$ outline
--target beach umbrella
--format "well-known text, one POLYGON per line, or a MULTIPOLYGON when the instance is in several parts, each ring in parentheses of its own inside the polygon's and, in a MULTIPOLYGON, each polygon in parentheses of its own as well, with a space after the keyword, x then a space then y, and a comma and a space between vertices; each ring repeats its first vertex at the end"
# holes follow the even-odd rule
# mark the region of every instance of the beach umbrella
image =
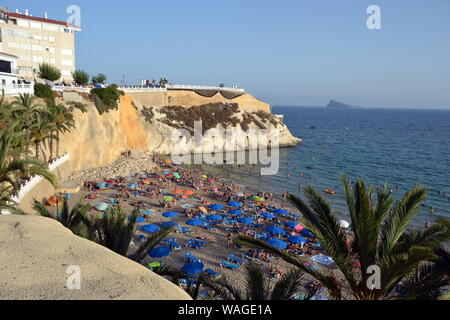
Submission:
POLYGON ((107 183, 105 182, 101 182, 100 184, 99 182, 99 186, 98 188, 102 190, 106 190, 107 188, 107 183))
POLYGON ((275 209, 277 210, 273 210, 272 212, 279 215, 287 215, 290 213, 285 209, 275 209))
POLYGON ((207 209, 202 206, 198 208, 199 210, 200 211, 204 213, 207 213, 208 212, 207 209))
POLYGON ((224 209, 224 206, 219 204, 213 204, 215 205, 210 205, 209 208, 216 211, 219 211, 224 209))
POLYGON ((270 213, 266 212, 262 212, 261 215, 266 218, 270 219, 274 219, 276 216, 270 213))
POLYGON ((192 262, 194 263, 190 263, 183 266, 181 270, 186 274, 190 275, 194 275, 199 273, 203 271, 204 266, 202 263, 198 262, 192 262))
POLYGON ((141 230, 148 233, 154 233, 160 231, 161 228, 157 225, 153 224, 148 225, 142 226, 141 230))
POLYGON ((288 228, 295 229, 299 224, 299 223, 294 221, 290 221, 290 222, 285 223, 285 226, 290 227, 288 228))
POLYGON ((151 183, 151 180, 147 178, 142 180, 144 182, 142 183, 149 184, 151 183))
POLYGON ((314 237, 314 234, 308 229, 304 228, 301 232, 304 236, 309 237, 314 237))
POLYGON ((177 227, 178 225, 177 223, 172 221, 173 222, 165 222, 161 224, 161 227, 165 229, 173 227, 177 227))
POLYGON ((171 164, 172 162, 172 161, 168 159, 164 161, 166 164, 171 164))
POLYGON ((212 216, 208 216, 207 219, 207 220, 214 221, 222 221, 223 219, 223 217, 219 215, 210 215, 212 216))
POLYGON ((298 232, 302 232, 302 231, 304 228, 304 226, 300 224, 298 224, 294 229, 298 232))
POLYGON ((228 206, 236 208, 238 208, 242 207, 242 203, 238 202, 235 202, 232 201, 227 203, 228 205, 228 206))
POLYGON ((151 215, 156 214, 158 213, 154 213, 150 210, 141 209, 139 212, 141 213, 139 214, 147 215, 151 215))
POLYGON ((342 228, 346 229, 350 227, 350 223, 344 220, 340 220, 339 223, 341 228, 342 228))
POLYGON ((153 258, 161 258, 165 257, 169 255, 172 249, 166 246, 160 246, 162 247, 157 247, 151 250, 148 255, 153 258))
POLYGON ((186 195, 192 195, 195 193, 191 190, 185 190, 182 192, 186 195))
POLYGON ((287 248, 287 244, 283 241, 279 239, 273 238, 271 238, 266 241, 269 245, 270 245, 276 248, 281 249, 285 249, 287 248))
POLYGON ((135 189, 139 186, 136 184, 129 184, 128 187, 132 189, 135 189))
POLYGON ((168 171, 163 171, 163 175, 167 175, 171 173, 168 171))
POLYGON ((179 216, 179 213, 175 212, 165 212, 164 214, 163 212, 163 217, 170 218, 174 218, 179 216))
POLYGON ((171 178, 175 176, 172 174, 167 174, 166 177, 171 178))
POLYGON ((109 205, 103 202, 98 204, 97 204, 95 208, 99 211, 103 211, 107 210, 108 206, 109 205))
POLYGON ((173 172, 173 176, 177 179, 181 179, 181 175, 179 173, 175 172, 174 174, 173 172))
POLYGON ((178 190, 174 190, 170 193, 176 194, 180 194, 183 193, 183 191, 181 190, 176 189, 178 190))
POLYGON ((253 222, 254 221, 250 218, 241 218, 237 219, 238 222, 242 224, 252 224, 253 222))
POLYGON ((202 178, 208 178, 208 176, 206 175, 201 175, 202 178))
POLYGON ((307 243, 307 239, 303 238, 305 237, 295 236, 290 236, 287 240, 291 243, 299 245, 300 244, 305 244, 307 243))
MULTIPOLYGON (((139 223, 144 223, 145 221, 145 219, 143 217, 139 216, 138 216, 136 220, 136 223, 141 224, 139 223)), ((129 221, 133 220, 132 219, 131 215, 129 218, 128 216, 129 221)))
POLYGON ((254 199, 253 200, 257 202, 263 202, 264 200, 264 198, 256 196, 252 198, 254 199))
POLYGON ((239 216, 243 214, 243 211, 241 210, 229 210, 228 213, 234 216, 239 216))
POLYGON ((276 226, 270 226, 266 229, 269 233, 274 234, 280 234, 280 235, 285 233, 284 229, 276 226))
POLYGON ((48 200, 48 204, 52 206, 62 205, 62 200, 60 198, 56 197, 50 197, 48 200))
POLYGON ((186 221, 186 224, 189 225, 194 226, 198 226, 203 225, 203 222, 197 219, 194 219, 186 221))
POLYGON ((164 201, 168 202, 173 201, 174 198, 172 197, 164 197, 164 199, 163 197, 164 201))

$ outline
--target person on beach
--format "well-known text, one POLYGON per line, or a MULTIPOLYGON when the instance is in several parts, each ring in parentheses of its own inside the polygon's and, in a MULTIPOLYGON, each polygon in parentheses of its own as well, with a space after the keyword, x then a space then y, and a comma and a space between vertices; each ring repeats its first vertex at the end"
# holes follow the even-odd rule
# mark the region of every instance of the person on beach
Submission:
POLYGON ((232 235, 233 234, 229 233, 227 235, 227 245, 229 248, 233 247, 233 244, 232 235))

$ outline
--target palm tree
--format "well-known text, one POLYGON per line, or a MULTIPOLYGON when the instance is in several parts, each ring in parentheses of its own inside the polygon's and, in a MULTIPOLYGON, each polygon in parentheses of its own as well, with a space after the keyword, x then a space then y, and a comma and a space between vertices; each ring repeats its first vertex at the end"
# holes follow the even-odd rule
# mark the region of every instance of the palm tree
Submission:
MULTIPOLYGON (((204 285, 210 288, 219 296, 226 300, 257 300, 261 301, 270 300, 295 300, 295 295, 302 291, 302 287, 303 273, 298 270, 293 270, 278 280, 272 289, 270 284, 266 279, 264 273, 259 265, 252 263, 246 266, 246 290, 243 292, 236 288, 225 278, 218 280, 212 280, 209 278, 204 285)), ((304 299, 309 300, 316 294, 317 289, 305 295, 304 299)))
POLYGON ((89 239, 92 238, 92 229, 93 221, 92 223, 87 215, 91 208, 90 204, 84 204, 81 200, 78 202, 70 209, 68 201, 65 197, 63 200, 61 211, 56 213, 56 216, 49 210, 45 204, 34 200, 33 209, 43 217, 51 218, 56 220, 69 229, 75 234, 89 239))
POLYGON ((47 116, 47 112, 41 112, 39 116, 35 118, 31 125, 30 132, 31 141, 35 144, 35 159, 39 159, 39 148, 42 143, 45 147, 45 141, 48 139, 57 139, 59 138, 51 133, 56 129, 56 124, 50 121, 49 117, 47 116))
MULTIPOLYGON (((194 300, 197 300, 202 286, 206 287, 214 291, 215 295, 225 300, 236 300, 240 301, 245 300, 294 300, 296 294, 302 291, 302 286, 303 274, 297 270, 293 270, 278 280, 272 288, 270 284, 265 278, 264 273, 259 265, 252 263, 246 266, 246 288, 244 292, 237 288, 225 277, 218 279, 214 279, 210 276, 206 275, 199 275, 195 282, 189 284, 185 290, 194 300)), ((163 277, 170 277, 174 284, 179 285, 179 280, 187 276, 176 268, 169 266, 167 267, 161 267, 154 270, 155 273, 163 277)), ((312 291, 303 296, 303 300, 310 300, 317 292, 320 287, 315 287, 312 291)), ((215 297, 208 297, 209 300, 215 297)))
MULTIPOLYGON (((12 112, 12 118, 19 122, 20 126, 18 129, 24 131, 24 146, 26 150, 31 144, 31 128, 33 124, 40 115, 43 106, 39 104, 35 104, 33 95, 29 94, 20 94, 16 99, 11 105, 13 107, 12 112)), ((28 152, 25 153, 26 158, 28 158, 28 152)))
POLYGON ((272 247, 260 240, 244 236, 238 237, 237 242, 241 244, 261 248, 281 257, 285 260, 316 279, 325 286, 335 299, 344 299, 349 296, 353 299, 364 300, 387 299, 391 297, 395 288, 404 280, 409 279, 422 264, 437 259, 436 249, 450 237, 449 231, 444 225, 437 223, 430 228, 410 231, 408 229, 413 218, 419 213, 422 202, 426 199, 427 193, 423 187, 416 186, 396 204, 386 186, 379 190, 375 200, 373 186, 367 190, 364 181, 360 180, 355 184, 354 188, 350 187, 345 177, 342 178, 347 202, 352 222, 351 230, 354 238, 353 242, 348 246, 345 230, 341 228, 337 219, 332 212, 330 204, 316 191, 310 187, 305 188, 305 194, 309 201, 309 206, 299 198, 291 195, 290 199, 304 215, 306 227, 312 231, 339 268, 345 280, 343 284, 339 283, 335 277, 321 271, 316 271, 307 266, 303 260, 284 251, 272 247), (382 283, 373 287, 371 281, 374 279, 370 271, 374 268, 379 269, 382 283), (359 262, 359 266, 354 268, 352 264, 356 258, 359 262))
POLYGON ((13 149, 13 146, 16 140, 20 140, 23 135, 23 133, 12 132, 13 128, 8 128, 10 129, 0 132, 0 209, 6 209, 18 212, 17 208, 13 206, 14 202, 11 198, 20 191, 20 179, 27 176, 39 175, 54 185, 56 180, 55 176, 49 172, 46 164, 36 159, 20 159, 16 157, 18 151, 13 149))
POLYGON ((68 132, 72 129, 76 128, 76 123, 74 119, 72 109, 68 108, 61 104, 59 104, 54 106, 50 107, 49 112, 52 119, 56 127, 56 139, 57 145, 56 156, 59 156, 59 147, 60 133, 68 132))
MULTIPOLYGON (((121 207, 114 207, 105 211, 105 216, 102 222, 99 223, 97 227, 97 235, 98 243, 123 256, 127 256, 130 248, 131 242, 136 232, 137 218, 139 214, 139 210, 135 209, 129 217, 121 207)), ((174 230, 174 228, 166 228, 154 234, 143 243, 142 243, 134 254, 129 257, 136 262, 142 262, 150 250, 151 250, 156 246, 174 230)))

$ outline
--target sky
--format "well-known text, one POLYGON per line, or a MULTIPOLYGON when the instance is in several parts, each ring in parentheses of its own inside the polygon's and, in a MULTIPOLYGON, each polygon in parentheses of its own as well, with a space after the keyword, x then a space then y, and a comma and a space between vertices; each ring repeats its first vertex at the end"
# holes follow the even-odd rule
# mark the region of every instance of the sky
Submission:
POLYGON ((12 11, 29 9, 32 15, 42 17, 46 11, 50 18, 66 21, 69 15, 66 10, 69 5, 78 5, 81 10, 81 25, 84 30, 76 35, 76 66, 92 74, 105 73, 110 83, 120 83, 124 74, 126 84, 138 84, 141 79, 158 79, 165 75, 173 84, 210 85, 239 85, 258 98, 275 105, 325 106, 330 99, 369 107, 450 108, 450 0, 444 0, 229 0, 225 1, 197 0, 146 1, 64 0, 1 0, 0 5, 8 7, 12 11), (367 29, 367 8, 371 5, 379 5, 381 12, 381 30, 367 29))

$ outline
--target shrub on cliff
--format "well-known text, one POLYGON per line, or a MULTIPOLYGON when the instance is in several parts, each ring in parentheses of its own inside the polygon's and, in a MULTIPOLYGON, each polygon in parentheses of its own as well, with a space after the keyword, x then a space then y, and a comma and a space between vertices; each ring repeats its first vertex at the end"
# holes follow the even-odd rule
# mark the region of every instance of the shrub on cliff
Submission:
POLYGON ((36 83, 34 86, 34 93, 36 97, 40 98, 45 99, 48 105, 54 105, 55 103, 55 97, 53 92, 50 86, 45 84, 36 83))
POLYGON ((52 81, 56 81, 61 78, 61 71, 56 67, 52 65, 47 63, 44 63, 39 65, 38 72, 38 77, 42 79, 52 81))
POLYGON ((72 76, 74 80, 77 85, 87 85, 89 82, 90 77, 88 73, 82 70, 78 69, 72 72, 72 76))
POLYGON ((239 106, 236 104, 212 103, 209 104, 187 108, 176 106, 168 106, 161 109, 160 112, 166 115, 166 118, 160 121, 170 126, 177 128, 183 128, 189 130, 192 134, 195 121, 202 121, 203 133, 212 128, 216 128, 219 124, 225 127, 230 126, 234 127, 239 123, 239 119, 234 116, 239 112, 239 106))
POLYGON ((122 94, 124 96, 124 92, 118 89, 116 85, 112 85, 105 88, 96 88, 92 89, 90 93, 99 113, 102 114, 107 112, 112 109, 118 110, 118 104, 117 102, 122 94))

